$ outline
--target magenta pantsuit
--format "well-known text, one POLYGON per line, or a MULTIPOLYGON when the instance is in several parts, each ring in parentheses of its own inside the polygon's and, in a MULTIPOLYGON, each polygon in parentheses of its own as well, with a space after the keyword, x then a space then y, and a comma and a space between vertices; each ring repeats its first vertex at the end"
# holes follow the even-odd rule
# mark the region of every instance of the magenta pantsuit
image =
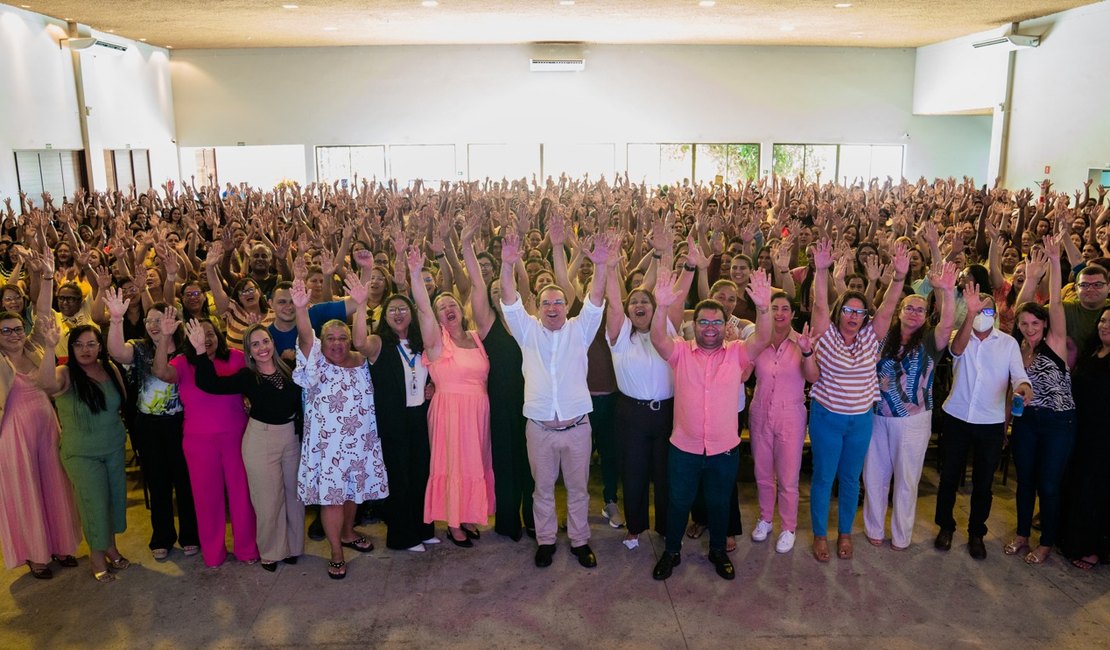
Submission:
MULTIPOLYGON (((183 449, 188 467, 195 505, 202 556, 207 566, 218 566, 227 558, 225 497, 230 510, 233 535, 233 552, 240 562, 260 559, 256 541, 256 520, 250 497, 246 472, 242 456, 242 442, 248 418, 241 395, 211 395, 200 390, 195 384, 195 370, 183 354, 169 362, 177 370, 179 394, 184 407, 184 428, 183 449)), ((212 359, 218 375, 230 375, 245 365, 243 353, 231 349, 229 360, 212 359)))

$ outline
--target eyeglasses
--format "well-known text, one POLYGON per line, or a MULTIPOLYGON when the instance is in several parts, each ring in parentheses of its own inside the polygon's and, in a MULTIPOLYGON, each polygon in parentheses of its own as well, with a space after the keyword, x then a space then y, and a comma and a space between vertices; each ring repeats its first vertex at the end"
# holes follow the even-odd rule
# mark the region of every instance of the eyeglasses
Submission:
POLYGON ((398 314, 407 313, 411 310, 406 306, 398 306, 394 307, 390 307, 386 310, 387 314, 398 314))
POLYGON ((4 336, 21 335, 25 334, 25 328, 22 326, 15 326, 13 327, 4 327, 0 328, 0 335, 4 336))
POLYGON ((927 312, 925 307, 919 307, 907 306, 903 308, 902 313, 923 315, 927 312))
POLYGON ((89 349, 89 350, 98 348, 101 344, 97 341, 90 341, 82 343, 78 342, 74 342, 72 346, 76 349, 89 349))
POLYGON ((77 302, 81 300, 81 296, 68 296, 58 295, 57 299, 59 303, 66 302, 77 302))
POLYGON ((699 326, 704 327, 720 327, 724 325, 725 321, 721 319, 698 319, 696 322, 699 326))
POLYGON ((996 313, 996 310, 992 308, 982 308, 979 313, 987 316, 994 317, 996 313))
POLYGON ((844 305, 841 309, 842 314, 849 315, 853 314, 856 315, 866 315, 869 311, 865 308, 852 308, 844 305))
POLYGON ((1088 289, 1099 289, 1103 288, 1107 286, 1107 281, 1097 281, 1095 282, 1080 282, 1075 285, 1081 290, 1088 289))
POLYGON ((198 290, 194 290, 192 291, 188 291, 184 292, 184 296, 190 298, 199 298, 202 294, 202 292, 198 290))
POLYGON ((244 287, 238 294, 242 296, 253 295, 257 293, 256 289, 252 287, 244 287))
POLYGON ((558 299, 551 301, 542 301, 540 305, 543 307, 562 306, 566 306, 566 301, 562 299, 558 299))

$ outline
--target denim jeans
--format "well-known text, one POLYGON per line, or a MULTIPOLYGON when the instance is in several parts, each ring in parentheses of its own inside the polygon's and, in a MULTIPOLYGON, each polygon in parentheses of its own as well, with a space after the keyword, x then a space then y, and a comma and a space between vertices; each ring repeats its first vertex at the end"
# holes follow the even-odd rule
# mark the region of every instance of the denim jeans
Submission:
POLYGON ((672 444, 669 449, 668 469, 669 497, 667 520, 666 551, 674 554, 680 551, 689 515, 699 484, 704 483, 704 492, 707 508, 711 550, 725 551, 729 513, 730 494, 735 485, 738 465, 739 446, 715 455, 693 454, 680 450, 672 444))
POLYGON ((1055 546, 1060 527, 1061 499, 1061 487, 1076 435, 1075 410, 1057 411, 1036 407, 1026 407, 1023 415, 1013 419, 1012 452, 1016 471, 1017 489, 1016 493, 1017 535, 1025 537, 1030 536, 1035 500, 1040 498, 1041 526, 1040 546, 1055 546))
POLYGON ((871 412, 850 415, 835 413, 813 400, 811 407, 809 430, 813 460, 813 471, 810 503, 813 534, 817 537, 827 536, 827 530, 833 479, 838 479, 838 533, 850 535, 859 502, 859 479, 870 442, 873 416, 871 412))

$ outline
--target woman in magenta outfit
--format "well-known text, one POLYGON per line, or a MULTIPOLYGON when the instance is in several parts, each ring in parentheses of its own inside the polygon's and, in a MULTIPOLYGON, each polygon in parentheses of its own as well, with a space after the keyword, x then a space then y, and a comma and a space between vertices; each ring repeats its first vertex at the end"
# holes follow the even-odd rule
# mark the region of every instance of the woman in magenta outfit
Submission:
POLYGON ((411 283, 425 349, 423 360, 436 387, 429 409, 429 428, 431 439, 431 468, 425 496, 424 522, 447 521, 449 540, 458 545, 470 547, 479 534, 474 524, 486 524, 495 509, 494 483, 490 437, 489 400, 487 389, 489 362, 476 331, 466 329, 463 310, 457 299, 450 293, 441 294, 431 303, 422 277, 424 256, 414 247, 407 256, 411 283))
POLYGON ((12 312, 1 312, 0 317, 0 466, 0 549, 3 554, 5 567, 10 569, 26 562, 34 578, 47 579, 53 577, 48 563, 54 558, 64 566, 77 566, 72 555, 81 541, 72 488, 62 468, 59 455, 59 424, 48 395, 39 387, 35 379, 42 356, 42 348, 29 342, 22 315, 12 312))
MULTIPOLYGON (((230 510, 234 542, 233 552, 238 560, 253 564, 260 558, 256 542, 256 521, 250 498, 242 450, 242 441, 247 422, 247 415, 240 395, 211 395, 200 390, 195 383, 194 351, 190 350, 167 362, 168 351, 174 348, 173 335, 181 325, 174 307, 168 307, 164 313, 152 373, 167 383, 176 384, 185 410, 183 447, 193 492, 202 555, 207 566, 219 566, 227 558, 225 497, 230 510)), ((210 319, 199 319, 205 331, 205 351, 219 375, 230 375, 245 367, 244 354, 237 350, 229 350, 217 323, 210 319)))

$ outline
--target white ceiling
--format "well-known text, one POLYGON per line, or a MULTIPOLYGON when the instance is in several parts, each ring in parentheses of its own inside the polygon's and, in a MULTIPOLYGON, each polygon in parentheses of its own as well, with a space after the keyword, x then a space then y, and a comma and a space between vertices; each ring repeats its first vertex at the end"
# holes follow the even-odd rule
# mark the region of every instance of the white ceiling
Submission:
POLYGON ((434 7, 423 6, 422 0, 138 0, 126 2, 95 0, 29 0, 26 9, 161 46, 194 48, 287 47, 414 44, 493 44, 560 41, 630 44, 749 44, 879 47, 916 47, 1092 3, 1088 0, 852 0, 849 7, 835 7, 836 0, 720 0, 705 8, 696 0, 577 0, 568 6, 557 0, 439 0, 434 7), (296 4, 296 8, 283 8, 283 3, 296 4))

